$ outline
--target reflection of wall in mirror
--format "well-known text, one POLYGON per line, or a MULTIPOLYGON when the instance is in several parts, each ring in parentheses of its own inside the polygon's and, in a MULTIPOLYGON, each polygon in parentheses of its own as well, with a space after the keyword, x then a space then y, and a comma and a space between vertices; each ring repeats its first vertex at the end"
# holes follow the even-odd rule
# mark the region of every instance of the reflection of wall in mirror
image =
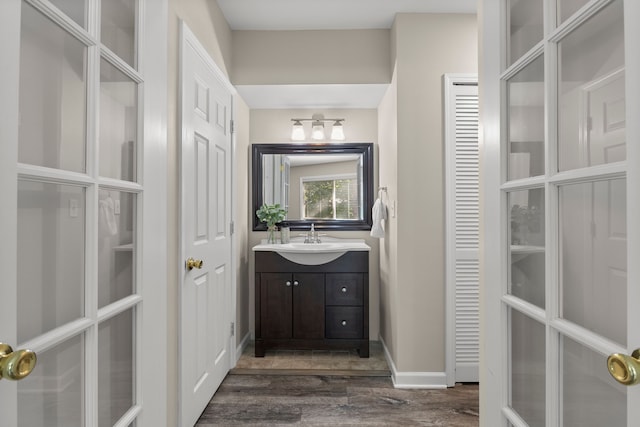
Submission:
POLYGON ((288 204, 288 194, 289 178, 288 174, 289 162, 287 156, 279 154, 263 155, 263 200, 265 204, 278 204, 286 209, 288 204))
POLYGON ((353 160, 351 161, 319 164, 315 165, 304 165, 291 167, 290 173, 289 202, 290 206, 288 218, 293 219, 302 219, 301 182, 302 178, 312 176, 353 175, 357 170, 359 164, 359 160, 353 160))

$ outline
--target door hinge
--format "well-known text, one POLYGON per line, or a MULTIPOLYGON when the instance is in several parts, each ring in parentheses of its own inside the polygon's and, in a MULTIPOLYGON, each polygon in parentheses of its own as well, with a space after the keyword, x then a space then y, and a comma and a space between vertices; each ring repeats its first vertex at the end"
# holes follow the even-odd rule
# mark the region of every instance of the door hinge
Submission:
POLYGON ((231 322, 230 329, 230 334, 231 336, 235 336, 235 323, 233 322, 231 322))
POLYGON ((234 120, 230 120, 230 131, 232 134, 235 133, 235 122, 234 120))
POLYGON ((233 221, 231 221, 230 224, 230 234, 233 235, 235 231, 235 225, 233 221))

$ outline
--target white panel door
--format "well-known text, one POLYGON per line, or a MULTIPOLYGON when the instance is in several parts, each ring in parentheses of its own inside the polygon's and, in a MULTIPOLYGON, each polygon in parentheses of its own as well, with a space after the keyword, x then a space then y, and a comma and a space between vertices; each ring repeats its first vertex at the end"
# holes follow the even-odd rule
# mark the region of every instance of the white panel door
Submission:
MULTIPOLYGON (((148 12, 156 19, 166 18, 166 3, 156 1, 145 9, 144 1, 99 2, 35 1, 6 0, 0 1, 1 55, 0 82, 0 272, 0 340, 18 348, 31 348, 39 357, 33 373, 19 382, 0 379, 0 425, 9 427, 128 426, 158 426, 165 421, 142 407, 166 402, 166 382, 156 380, 156 373, 166 369, 166 358, 150 356, 156 346, 163 348, 165 328, 156 323, 166 318, 161 298, 146 298, 153 282, 153 292, 166 294, 166 282, 144 268, 143 261, 152 252, 167 257, 163 250, 142 251, 142 247, 162 247, 166 233, 157 230, 166 227, 165 213, 156 214, 154 236, 144 230, 142 210, 167 205, 156 190, 165 182, 142 183, 165 171, 166 158, 159 154, 146 158, 146 152, 164 144, 162 135, 153 141, 144 141, 145 124, 152 124, 162 134, 166 117, 146 120, 164 107, 160 89, 154 98, 158 106, 142 111, 147 99, 143 88, 147 76, 140 64, 145 61, 141 41, 148 12), (155 372, 149 378, 147 366, 155 372), (117 33, 117 46, 111 43, 117 33)), ((162 25, 153 33, 163 35, 162 25)), ((147 58, 146 64, 152 68, 155 63, 147 58)))
POLYGON ((182 248, 184 259, 181 294, 180 339, 181 422, 184 427, 194 425, 230 368, 232 278, 230 225, 231 221, 231 117, 232 95, 220 74, 188 28, 183 23, 182 64, 182 111, 181 178, 182 204, 181 208, 182 248), (193 266, 186 265, 189 258, 195 260, 193 266))
POLYGON ((445 100, 446 152, 447 262, 447 385, 454 386, 456 382, 479 382, 478 368, 479 364, 479 180, 478 135, 478 98, 477 75, 445 75, 445 100))
POLYGON ((638 303, 640 299, 640 225, 636 219, 640 216, 640 120, 640 85, 635 77, 640 71, 640 52, 637 48, 640 2, 623 0, 504 0, 501 5, 482 1, 482 48, 484 64, 481 71, 483 140, 483 233, 484 333, 481 390, 481 426, 636 427, 640 418, 640 385, 625 384, 623 365, 638 373, 640 340, 638 303))

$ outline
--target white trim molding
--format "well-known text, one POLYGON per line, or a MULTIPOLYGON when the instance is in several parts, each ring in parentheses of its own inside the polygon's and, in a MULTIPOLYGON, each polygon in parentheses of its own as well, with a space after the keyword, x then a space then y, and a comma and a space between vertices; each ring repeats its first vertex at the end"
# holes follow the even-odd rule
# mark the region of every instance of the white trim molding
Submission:
POLYGON ((447 388, 447 376, 445 372, 399 372, 396 367, 394 362, 382 337, 379 338, 384 351, 385 357, 391 371, 391 376, 394 388, 401 389, 443 389, 447 388))
POLYGON ((232 368, 236 366, 245 349, 248 345, 251 340, 251 333, 247 332, 235 349, 235 358, 231 360, 233 360, 232 366, 229 366, 232 368))

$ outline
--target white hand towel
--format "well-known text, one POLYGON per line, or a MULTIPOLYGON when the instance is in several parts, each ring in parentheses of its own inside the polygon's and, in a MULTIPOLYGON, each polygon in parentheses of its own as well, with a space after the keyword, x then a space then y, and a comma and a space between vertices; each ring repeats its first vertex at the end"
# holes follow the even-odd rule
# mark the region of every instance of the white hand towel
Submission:
POLYGON ((372 216, 373 222, 371 231, 370 236, 378 238, 384 238, 385 232, 382 224, 387 217, 386 207, 379 197, 377 198, 373 206, 372 211, 372 216))

